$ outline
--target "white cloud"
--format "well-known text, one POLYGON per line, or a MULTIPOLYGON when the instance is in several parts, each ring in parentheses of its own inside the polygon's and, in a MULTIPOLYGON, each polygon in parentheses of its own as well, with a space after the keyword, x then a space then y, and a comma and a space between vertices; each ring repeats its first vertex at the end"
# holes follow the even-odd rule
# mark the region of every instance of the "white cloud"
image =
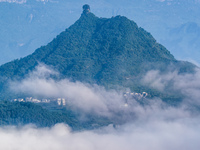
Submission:
POLYGON ((196 70, 194 74, 192 73, 180 74, 179 75, 177 71, 165 73, 166 74, 161 74, 158 70, 154 70, 150 71, 146 74, 142 80, 143 84, 147 84, 148 85, 152 88, 156 89, 160 91, 167 91, 175 92, 183 94, 186 98, 186 102, 191 102, 200 105, 200 69, 196 68, 196 70))
POLYGON ((114 110, 118 108, 114 108, 125 104, 122 97, 122 93, 118 93, 115 91, 111 91, 107 92, 103 87, 100 87, 96 85, 91 85, 82 83, 77 81, 78 82, 72 82, 67 79, 64 79, 57 81, 49 77, 52 75, 59 75, 55 71, 43 65, 39 65, 36 69, 36 70, 30 73, 27 77, 27 78, 21 81, 15 81, 10 83, 10 86, 11 90, 17 92, 22 93, 27 93, 33 96, 39 96, 55 98, 60 98, 58 97, 66 98, 67 105, 72 107, 73 108, 82 110, 88 113, 91 112, 97 113, 101 115, 109 115, 110 109, 114 110))
POLYGON ((149 120, 137 121, 133 123, 129 124, 122 125, 115 128, 111 125, 100 129, 95 130, 72 132, 68 126, 63 124, 58 124, 51 128, 38 129, 30 126, 26 126, 20 129, 13 127, 8 127, 0 128, 0 149, 9 150, 15 149, 26 150, 33 150, 37 149, 42 150, 67 150, 65 149, 74 150, 80 149, 83 150, 110 150, 114 149, 119 150, 147 150, 151 149, 156 150, 175 150, 179 149, 186 150, 190 149, 194 150, 198 150, 200 146, 199 140, 200 136, 200 123, 199 118, 191 118, 179 120, 171 121, 165 121, 158 119, 153 119, 149 118, 149 120))
MULTIPOLYGON (((29 149, 52 150, 56 149, 63 150, 67 149, 74 150, 80 149, 85 150, 109 150, 113 149, 120 150, 122 149, 127 150, 147 150, 151 149, 158 150, 175 150, 179 149, 186 150, 191 149, 198 150, 200 146, 199 140, 200 138, 200 119, 199 112, 194 113, 184 104, 178 107, 169 106, 161 101, 160 99, 146 100, 149 104, 142 105, 137 101, 133 99, 130 99, 128 107, 123 106, 125 102, 121 92, 113 91, 108 91, 103 88, 96 85, 90 85, 79 82, 71 82, 67 79, 56 81, 51 78, 52 75, 60 75, 50 68, 44 65, 39 65, 36 70, 30 73, 24 80, 11 82, 10 85, 15 92, 23 92, 31 94, 47 96, 60 96, 65 97, 69 100, 67 104, 77 108, 78 110, 95 115, 106 115, 112 119, 119 119, 122 125, 114 127, 111 125, 94 130, 76 131, 77 132, 72 131, 67 125, 62 124, 58 124, 51 128, 43 128, 38 129, 30 126, 26 126, 21 128, 9 127, 0 128, 0 149, 18 149, 25 150, 29 149)), ((143 81, 154 87, 162 90, 166 89, 170 81, 173 81, 173 90, 179 90, 187 96, 197 100, 198 100, 200 81, 200 72, 198 69, 195 74, 179 74, 176 72, 170 72, 166 74, 162 74, 158 71, 151 71, 146 74, 143 81), (192 94, 197 96, 191 97, 192 94)))
MULTIPOLYGON (((40 96, 48 98, 57 98, 61 97, 66 99, 67 106, 69 106, 75 110, 80 110, 86 113, 92 113, 105 116, 112 116, 117 113, 122 112, 127 115, 138 113, 144 113, 142 108, 134 98, 130 98, 128 102, 128 107, 125 107, 126 100, 123 95, 123 91, 107 90, 103 87, 96 85, 91 85, 77 81, 73 82, 67 79, 55 80, 51 77, 60 75, 52 69, 44 65, 40 65, 24 79, 21 81, 10 81, 10 89, 15 92, 28 94, 31 96, 40 96)), ((198 68, 195 74, 180 74, 176 71, 163 74, 156 70, 149 71, 143 78, 142 81, 145 85, 148 85, 153 88, 162 91, 168 90, 168 91, 180 93, 184 95, 188 102, 200 105, 200 71, 198 68)), ((145 100, 150 102, 155 106, 160 100, 145 100)))
MULTIPOLYGON (((2 2, 15 3, 22 4, 27 2, 27 0, 0 0, 0 2, 2 2)), ((41 2, 45 3, 50 1, 51 2, 55 2, 52 0, 36 0, 34 1, 41 2)))
POLYGON ((27 0, 0 0, 0 2, 2 2, 15 3, 22 4, 27 2, 27 0))
MULTIPOLYGON (((152 110, 148 106, 144 108, 133 98, 129 98, 128 103, 128 107, 124 106, 127 101, 123 95, 123 91, 108 90, 104 90, 106 89, 97 85, 91 85, 83 83, 76 81, 77 82, 72 82, 67 79, 55 80, 50 77, 53 75, 58 76, 59 74, 50 68, 44 65, 39 65, 36 69, 30 73, 26 78, 21 81, 14 81, 10 82, 10 89, 15 92, 20 93, 25 93, 31 96, 39 96, 51 98, 56 98, 60 97, 66 99, 67 106, 69 106, 75 110, 82 111, 86 113, 92 113, 104 116, 115 117, 119 117, 115 114, 121 114, 122 119, 126 120, 128 118, 134 118, 142 116, 147 111, 152 110)), ((161 104, 159 99, 150 102, 154 108, 159 108, 161 104)), ((160 82, 159 85, 164 87, 160 82)), ((153 74, 158 74, 157 72, 153 74)))
POLYGON ((155 0, 161 2, 165 2, 165 0, 155 0))
MULTIPOLYGON (((36 1, 45 3, 50 1, 48 0, 36 0, 36 1)), ((53 0, 49 0, 51 1, 53 0)))
POLYGON ((181 77, 179 76, 177 71, 171 72, 166 73, 168 74, 161 74, 159 70, 152 70, 148 72, 147 73, 142 79, 142 81, 146 86, 146 84, 152 88, 156 89, 163 92, 168 84, 169 84, 169 81, 176 80, 176 78, 177 78, 181 77))
MULTIPOLYGON (((172 2, 174 0, 157 0, 155 1, 161 2, 172 2)), ((167 3, 169 4, 171 3, 167 3)))

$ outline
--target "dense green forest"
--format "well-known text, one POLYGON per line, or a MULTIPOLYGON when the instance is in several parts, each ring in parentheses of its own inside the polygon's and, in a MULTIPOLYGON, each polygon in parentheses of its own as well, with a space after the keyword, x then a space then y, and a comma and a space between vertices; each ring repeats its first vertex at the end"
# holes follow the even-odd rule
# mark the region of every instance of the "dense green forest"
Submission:
POLYGON ((41 127, 48 126, 53 126, 54 124, 64 122, 70 124, 68 125, 73 124, 75 123, 75 119, 74 116, 72 116, 62 115, 61 113, 57 112, 50 111, 46 109, 42 108, 42 107, 33 103, 15 102, 4 101, 0 101, 0 124, 3 125, 21 125, 33 123, 34 124, 41 127))
POLYGON ((154 69, 159 70, 164 73, 170 69, 170 71, 177 70, 181 73, 192 72, 195 66, 189 62, 177 61, 164 46, 156 42, 152 35, 140 27, 138 27, 136 23, 123 16, 118 16, 110 18, 98 18, 92 12, 86 13, 83 12, 80 18, 71 26, 60 34, 47 45, 39 48, 32 54, 24 58, 19 59, 0 66, 0 99, 7 99, 12 97, 13 93, 9 93, 7 86, 7 81, 16 79, 18 80, 22 79, 40 63, 42 63, 50 66, 60 73, 60 78, 67 78, 73 81, 79 81, 89 83, 94 83, 109 88, 115 88, 118 86, 129 88, 133 91, 139 92, 143 89, 153 95, 158 96, 155 91, 146 87, 140 83, 140 77, 150 70, 154 69))
POLYGON ((85 120, 81 119, 80 120, 81 114, 70 110, 65 107, 49 108, 49 106, 48 105, 44 106, 28 102, 18 102, 0 101, 0 126, 12 125, 19 126, 30 124, 36 125, 38 127, 50 127, 58 123, 65 123, 69 125, 73 130, 90 129, 102 126, 103 125, 107 125, 111 123, 112 122, 107 119, 102 117, 92 116, 93 115, 86 116, 90 119, 85 120))

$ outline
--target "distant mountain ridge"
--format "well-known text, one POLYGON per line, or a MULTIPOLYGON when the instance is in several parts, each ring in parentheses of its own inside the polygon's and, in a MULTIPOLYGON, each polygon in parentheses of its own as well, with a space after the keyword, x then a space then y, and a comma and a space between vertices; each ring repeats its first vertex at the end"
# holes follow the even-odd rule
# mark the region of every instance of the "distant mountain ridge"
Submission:
MULTIPOLYGON (((173 65, 175 70, 176 69, 182 72, 187 72, 192 71, 194 67, 191 63, 179 61, 176 60, 165 47, 156 42, 152 35, 143 29, 138 27, 136 23, 122 16, 118 16, 110 18, 98 18, 92 12, 87 13, 83 12, 78 20, 71 26, 60 34, 48 44, 39 48, 32 54, 19 60, 12 61, 1 66, 0 65, 1 87, 5 84, 8 79, 23 79, 25 75, 36 67, 40 62, 53 67, 60 72, 63 78, 68 78, 74 81, 78 81, 90 83, 94 83, 108 87, 121 86, 138 89, 138 85, 136 83, 138 77, 143 74, 152 69, 156 69, 164 71, 169 65, 173 65)), ((5 90, 3 87, 1 94, 5 90)))

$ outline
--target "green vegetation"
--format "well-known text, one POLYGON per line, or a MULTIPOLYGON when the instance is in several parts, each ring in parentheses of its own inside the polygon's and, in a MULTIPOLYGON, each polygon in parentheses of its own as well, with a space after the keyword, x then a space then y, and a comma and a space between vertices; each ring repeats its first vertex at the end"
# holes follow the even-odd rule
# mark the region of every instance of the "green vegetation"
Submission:
POLYGON ((107 124, 112 123, 107 119, 94 116, 89 116, 90 119, 84 121, 79 119, 80 115, 80 114, 73 112, 68 109, 64 108, 55 109, 42 107, 42 106, 32 103, 22 102, 18 102, 0 101, 0 126, 12 125, 21 126, 19 125, 33 124, 37 126, 38 127, 50 127, 56 124, 57 123, 65 123, 69 125, 72 129, 76 130, 85 129, 89 129, 100 126, 105 125, 109 125, 107 124))
POLYGON ((0 124, 3 125, 21 125, 33 123, 34 124, 41 127, 46 126, 51 126, 57 123, 65 122, 71 124, 74 122, 75 122, 74 117, 71 117, 69 116, 65 118, 60 114, 56 112, 52 112, 42 108, 42 107, 33 103, 13 102, 4 101, 0 101, 0 124))
MULTIPOLYGON (((147 71, 154 69, 159 70, 163 74, 167 73, 167 71, 172 71, 176 70, 180 73, 192 73, 195 67, 193 64, 186 62, 176 60, 165 47, 156 42, 152 35, 143 29, 138 27, 136 23, 124 17, 120 16, 113 17, 109 19, 105 18, 99 18, 88 11, 81 15, 80 19, 76 21, 73 25, 60 34, 47 45, 37 49, 34 53, 24 58, 19 59, 0 66, 0 99, 4 100, 8 100, 12 98, 25 97, 25 95, 13 93, 8 90, 8 81, 13 80, 20 80, 25 78, 39 63, 43 63, 52 67, 57 71, 60 72, 60 78, 68 78, 74 81, 79 81, 89 83, 94 83, 109 88, 129 88, 135 92, 141 93, 144 91, 148 93, 149 98, 156 96, 161 98, 168 103, 175 105, 182 99, 181 93, 160 92, 145 85, 141 84, 141 77, 143 77, 147 71)), ((81 129, 85 128, 89 129, 100 126, 115 123, 107 118, 99 117, 87 114, 87 120, 84 121, 79 118, 84 118, 82 112, 76 112, 68 108, 56 108, 44 104, 38 105, 31 103, 0 101, 0 125, 23 125, 32 123, 39 127, 50 127, 57 123, 66 123, 74 129, 81 129)))
POLYGON ((157 69, 165 72, 169 65, 175 70, 179 70, 180 73, 191 72, 195 66, 187 62, 177 61, 170 53, 167 49, 155 41, 151 34, 147 32, 143 29, 138 27, 136 23, 124 17, 120 16, 113 17, 109 19, 96 17, 93 13, 83 13, 79 19, 74 24, 59 35, 51 42, 47 45, 37 49, 34 53, 24 58, 10 62, 1 66, 0 69, 0 76, 2 80, 0 80, 0 98, 5 98, 5 96, 12 94, 5 94, 7 90, 5 87, 8 79, 23 79, 26 74, 35 68, 36 65, 40 62, 52 66, 61 73, 61 78, 69 78, 73 81, 80 81, 90 83, 96 83, 104 86, 108 88, 115 88, 116 86, 127 87, 134 89, 138 92, 141 86, 138 79, 148 71, 152 69, 157 69))

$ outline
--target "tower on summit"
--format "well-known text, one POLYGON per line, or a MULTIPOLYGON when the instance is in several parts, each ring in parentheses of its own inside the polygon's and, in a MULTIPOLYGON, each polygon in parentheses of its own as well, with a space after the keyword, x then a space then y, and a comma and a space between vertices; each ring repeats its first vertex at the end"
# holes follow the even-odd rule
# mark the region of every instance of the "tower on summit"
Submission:
POLYGON ((88 4, 84 4, 86 5, 83 5, 82 9, 83 7, 83 13, 89 13, 90 11, 90 6, 88 4))

